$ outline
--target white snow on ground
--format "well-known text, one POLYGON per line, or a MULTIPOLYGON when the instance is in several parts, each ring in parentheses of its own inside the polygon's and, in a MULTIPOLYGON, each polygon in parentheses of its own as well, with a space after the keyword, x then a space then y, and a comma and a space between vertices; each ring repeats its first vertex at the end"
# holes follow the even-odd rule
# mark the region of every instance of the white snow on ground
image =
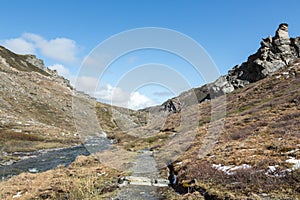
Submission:
POLYGON ((277 167, 279 166, 277 165, 273 166, 268 166, 268 172, 275 172, 277 167))
MULTIPOLYGON (((289 163, 293 164, 292 168, 288 169, 287 169, 280 171, 277 170, 279 166, 277 165, 272 166, 268 166, 268 169, 266 173, 264 174, 269 176, 284 177, 286 173, 286 172, 290 172, 294 170, 300 169, 300 160, 295 159, 294 157, 289 157, 291 158, 285 161, 288 163, 289 163)), ((290 151, 293 152, 298 151, 298 149, 296 150, 290 151)))
MULTIPOLYGON (((293 157, 291 157, 285 162, 293 164, 292 168, 284 170, 280 172, 277 171, 277 170, 279 166, 280 165, 268 166, 268 170, 264 173, 267 175, 272 176, 277 176, 279 177, 284 176, 284 172, 289 172, 295 170, 300 169, 300 159, 296 159, 293 157)), ((228 166, 220 164, 212 164, 212 166, 213 168, 223 172, 228 175, 232 175, 236 172, 235 171, 242 169, 248 169, 252 168, 251 165, 244 164, 237 166, 232 165, 228 166)), ((293 153, 299 150, 300 149, 295 149, 297 150, 290 151, 293 153)))
POLYGON ((276 165, 272 166, 268 166, 268 169, 266 173, 265 171, 265 175, 270 176, 281 177, 285 176, 285 172, 284 174, 285 171, 280 171, 282 172, 277 171, 277 169, 279 166, 280 165, 276 165))
POLYGON ((295 159, 294 157, 289 157, 291 158, 285 161, 292 164, 293 164, 292 170, 295 170, 300 169, 300 160, 295 159))
POLYGON ((227 166, 220 164, 213 164, 212 167, 229 175, 233 175, 234 174, 236 170, 245 169, 253 168, 250 165, 244 164, 238 166, 230 165, 232 166, 227 166))

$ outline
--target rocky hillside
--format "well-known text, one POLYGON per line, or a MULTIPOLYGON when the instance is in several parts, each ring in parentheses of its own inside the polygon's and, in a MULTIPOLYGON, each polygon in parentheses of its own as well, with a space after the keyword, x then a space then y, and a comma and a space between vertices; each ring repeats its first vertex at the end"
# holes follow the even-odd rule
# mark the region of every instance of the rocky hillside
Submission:
POLYGON ((300 58, 300 37, 290 38, 288 32, 288 24, 284 23, 279 25, 274 37, 270 37, 262 39, 261 46, 256 53, 248 57, 247 61, 239 65, 234 66, 227 74, 220 77, 214 82, 202 86, 183 93, 174 99, 184 98, 195 93, 197 96, 199 103, 203 102, 203 101, 215 98, 221 95, 230 93, 236 89, 242 88, 251 83, 255 82, 264 78, 280 69, 286 67, 298 58, 300 58))
POLYGON ((206 199, 242 199, 246 198, 255 199, 296 199, 300 198, 299 182, 300 154, 299 148, 300 144, 300 127, 298 123, 300 115, 299 100, 300 96, 299 81, 300 64, 299 53, 299 38, 289 38, 287 24, 281 24, 277 30, 275 36, 263 39, 261 46, 257 52, 249 57, 247 61, 229 71, 227 75, 222 76, 214 82, 183 93, 179 96, 165 102, 161 108, 166 107, 171 100, 179 111, 170 113, 161 129, 162 133, 172 131, 187 137, 195 137, 192 143, 185 152, 181 148, 185 141, 181 138, 176 141, 160 144, 155 155, 158 164, 172 153, 168 151, 167 155, 162 155, 161 150, 166 151, 166 149, 176 150, 177 154, 184 152, 181 157, 174 156, 175 161, 170 165, 174 175, 176 174, 178 180, 172 187, 178 192, 184 194, 185 198, 199 198, 204 195, 206 199), (193 105, 188 106, 194 110, 199 109, 199 125, 197 130, 191 125, 189 131, 181 131, 182 121, 187 116, 190 121, 198 120, 197 116, 181 105, 187 105, 186 100, 195 93, 199 103, 198 108, 193 105), (212 109, 219 105, 223 106, 225 102, 224 116, 220 115, 221 118, 212 118, 212 109), (220 134, 211 130, 217 122, 224 125, 220 134), (176 147, 177 143, 182 144, 176 147))
POLYGON ((43 62, 32 55, 18 55, 11 52, 3 47, 0 47, 0 74, 1 78, 0 85, 0 131, 1 137, 0 142, 2 152, 29 151, 44 148, 62 147, 62 146, 78 144, 79 142, 72 120, 72 96, 74 91, 67 80, 62 77, 58 76, 56 72, 49 69, 44 66, 43 62))
MULTIPOLYGON (((18 55, 0 46, 0 141, 1 157, 0 159, 2 163, 10 163, 17 159, 8 155, 9 152, 32 151, 42 149, 57 148, 77 145, 83 142, 84 138, 80 138, 74 123, 72 108, 72 100, 78 102, 83 106, 87 107, 96 105, 97 115, 101 123, 102 129, 109 134, 120 131, 116 124, 112 120, 112 108, 108 105, 97 102, 88 96, 73 89, 68 80, 58 75, 56 71, 46 68, 42 60, 38 59, 33 55, 18 55)), ((130 111, 133 119, 134 117, 134 111, 130 111)))
POLYGON ((257 82, 248 85, 227 95, 227 112, 222 133, 216 136, 208 135, 208 131, 210 124, 210 108, 212 103, 219 100, 219 98, 201 103, 199 107, 201 113, 200 124, 194 141, 185 153, 172 163, 178 182, 172 186, 178 192, 194 198, 204 195, 206 199, 300 199, 300 173, 300 128, 299 124, 300 116, 300 60, 296 60, 287 67, 257 82), (213 147, 208 153, 203 155, 201 151, 210 136, 213 140, 213 147))
MULTIPOLYGON (((281 24, 276 32, 275 37, 264 39, 261 43, 261 47, 256 54, 250 56, 246 62, 234 68, 214 82, 184 93, 177 97, 172 99, 175 103, 195 92, 200 103, 199 108, 201 115, 198 130, 194 130, 195 138, 185 153, 169 166, 173 175, 177 176, 177 182, 173 184, 174 190, 182 194, 184 198, 196 199, 204 196, 207 199, 300 199, 299 179, 300 175, 300 128, 299 124, 300 116, 300 79, 299 38, 288 38, 287 24, 281 24), (226 115, 220 119, 214 119, 225 123, 221 134, 210 131, 213 124, 211 116, 212 106, 218 104, 226 100, 226 115), (211 145, 209 151, 203 151, 207 145, 211 145)), ((170 115, 162 130, 176 130, 180 124, 179 120, 182 114, 178 112, 170 115)), ((160 160, 159 153, 156 160, 160 160)), ((182 198, 177 196, 173 198, 182 198)))

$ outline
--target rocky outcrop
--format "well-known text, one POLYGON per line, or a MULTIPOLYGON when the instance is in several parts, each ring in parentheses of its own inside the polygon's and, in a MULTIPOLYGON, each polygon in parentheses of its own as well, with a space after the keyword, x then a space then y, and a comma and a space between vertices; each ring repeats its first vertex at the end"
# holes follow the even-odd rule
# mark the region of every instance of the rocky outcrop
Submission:
POLYGON ((19 71, 32 73, 30 72, 36 72, 52 79, 52 81, 59 83, 61 85, 66 86, 72 89, 74 88, 70 85, 70 81, 63 77, 58 75, 57 71, 56 70, 52 70, 45 66, 43 60, 39 59, 34 55, 22 55, 16 54, 1 46, 0 47, 0 71, 5 72, 11 73, 13 71, 17 73, 19 71))
MULTIPOLYGON (((288 24, 283 23, 279 25, 274 37, 269 36, 269 37, 262 39, 260 47, 256 53, 248 57, 247 61, 239 65, 234 66, 227 74, 220 77, 215 81, 182 93, 178 97, 172 98, 173 102, 181 102, 175 105, 176 109, 180 110, 182 105, 193 104, 196 102, 187 102, 191 99, 191 96, 196 95, 199 103, 231 92, 238 88, 242 88, 249 84, 260 80, 277 71, 278 70, 287 66, 298 58, 300 58, 300 37, 294 38, 290 38, 288 32, 288 24)), ((169 101, 169 100, 162 104, 162 107, 166 105, 169 101)))
MULTIPOLYGON (((288 24, 282 22, 277 29, 274 37, 269 36, 269 37, 262 39, 260 47, 256 53, 248 57, 247 61, 239 65, 234 66, 226 75, 220 76, 216 81, 204 85, 200 87, 189 90, 182 93, 178 96, 168 100, 158 107, 157 112, 162 111, 166 111, 170 100, 174 103, 175 108, 180 112, 183 107, 187 107, 196 103, 200 103, 207 100, 213 99, 222 95, 230 93, 239 88, 242 88, 249 84, 260 80, 268 76, 282 68, 286 67, 300 57, 300 37, 290 38, 288 32, 288 24)), ((150 107, 142 110, 145 111, 149 111, 150 107)))
POLYGON ((269 37, 262 40, 261 46, 257 52, 249 57, 247 61, 229 71, 228 74, 220 78, 213 84, 211 88, 211 92, 216 94, 223 93, 228 93, 234 90, 234 89, 243 87, 248 84, 257 81, 282 68, 285 67, 294 60, 299 57, 300 38, 290 38, 288 32, 288 25, 285 23, 279 25, 279 28, 277 29, 275 37, 269 37))
POLYGON ((35 67, 42 70, 43 71, 51 76, 55 81, 72 89, 74 89, 73 88, 70 83, 70 81, 62 76, 59 76, 57 70, 52 70, 45 66, 43 60, 39 59, 34 55, 25 55, 26 57, 26 61, 31 64, 35 67))
MULTIPOLYGON (((27 55, 26 57, 26 61, 30 63, 36 67, 43 70, 47 71, 47 69, 44 65, 44 64, 43 60, 39 59, 34 55, 27 55)), ((51 74, 50 72, 49 74, 51 74)))
POLYGON ((213 98, 234 91, 235 89, 244 87, 249 84, 255 82, 264 78, 278 70, 287 66, 296 59, 300 57, 300 37, 294 38, 290 38, 288 32, 288 24, 282 22, 279 26, 274 37, 270 37, 262 39, 261 46, 256 53, 248 57, 248 60, 240 65, 235 66, 233 69, 229 70, 227 75, 222 76, 214 82, 197 89, 194 91, 197 95, 199 102, 202 102, 203 100, 213 98), (202 95, 198 95, 199 92, 202 95))

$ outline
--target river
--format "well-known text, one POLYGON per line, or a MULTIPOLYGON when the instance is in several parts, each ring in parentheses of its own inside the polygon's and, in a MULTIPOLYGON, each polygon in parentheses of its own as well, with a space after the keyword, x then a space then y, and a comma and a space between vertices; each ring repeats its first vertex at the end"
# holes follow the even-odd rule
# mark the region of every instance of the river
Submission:
POLYGON ((77 156, 82 155, 90 155, 91 153, 98 152, 102 150, 107 149, 111 145, 112 141, 104 137, 93 137, 87 139, 84 145, 74 146, 74 147, 58 149, 50 150, 45 150, 30 152, 19 152, 11 154, 17 156, 21 158, 21 160, 9 165, 0 166, 0 176, 4 179, 17 175, 23 172, 30 172, 34 173, 39 172, 43 172, 54 168, 59 165, 63 165, 67 166, 75 160, 77 156))

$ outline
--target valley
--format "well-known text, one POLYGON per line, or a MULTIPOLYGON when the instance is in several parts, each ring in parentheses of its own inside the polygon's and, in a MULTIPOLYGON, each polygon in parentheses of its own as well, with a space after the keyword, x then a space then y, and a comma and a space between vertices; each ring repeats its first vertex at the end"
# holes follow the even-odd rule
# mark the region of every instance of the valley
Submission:
POLYGON ((19 55, 0 47, 0 134, 1 162, 0 175, 4 178, 0 183, 0 199, 175 199, 300 199, 300 60, 299 56, 300 38, 288 38, 287 24, 280 24, 274 37, 263 39, 259 50, 246 61, 212 83, 185 92, 159 105, 139 110, 132 110, 102 103, 72 87, 68 80, 58 75, 56 71, 45 68, 42 61, 31 55, 19 55), (171 101, 177 109, 168 109, 171 101), (197 98, 197 103, 190 100, 194 94, 197 98))

